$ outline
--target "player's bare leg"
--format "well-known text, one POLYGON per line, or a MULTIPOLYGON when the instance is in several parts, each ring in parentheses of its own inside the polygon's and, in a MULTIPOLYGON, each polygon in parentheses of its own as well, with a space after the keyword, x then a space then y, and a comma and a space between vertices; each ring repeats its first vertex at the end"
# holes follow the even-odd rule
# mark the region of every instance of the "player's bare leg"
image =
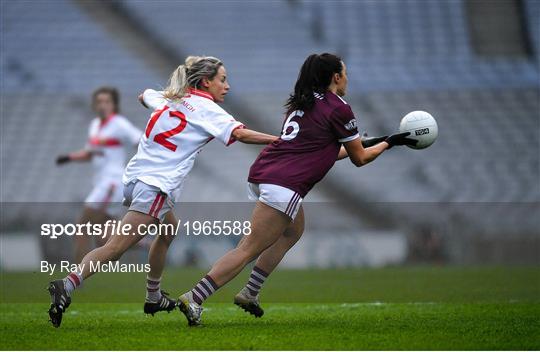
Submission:
MULTIPOLYGON (((148 260, 150 265, 150 271, 147 275, 146 291, 146 297, 144 307, 144 313, 154 315, 156 312, 163 311, 171 312, 176 306, 176 301, 169 298, 167 293, 160 290, 160 282, 165 265, 167 252, 170 245, 174 239, 176 234, 177 219, 171 210, 165 216, 163 223, 165 225, 170 225, 174 226, 174 230, 161 233, 154 239, 150 248, 148 260)), ((163 229, 169 229, 171 226, 167 226, 163 229)))
POLYGON ((276 242, 290 224, 290 218, 280 211, 260 202, 257 202, 252 215, 251 230, 251 234, 244 237, 237 247, 226 254, 215 263, 208 274, 220 288, 239 274, 245 266, 259 255, 266 249, 276 242))
POLYGON ((255 265, 269 274, 276 268, 290 248, 291 248, 296 244, 303 234, 304 230, 304 222, 305 224, 303 207, 301 205, 300 207, 294 221, 287 227, 282 236, 271 246, 262 253, 258 258, 255 265))
POLYGON ((81 270, 80 275, 83 281, 95 273, 91 270, 90 262, 94 263, 101 262, 102 265, 112 261, 118 260, 128 249, 141 240, 144 234, 140 234, 137 230, 139 226, 143 224, 147 226, 151 224, 156 224, 158 220, 146 214, 135 211, 128 211, 122 220, 122 227, 123 227, 130 223, 131 227, 128 235, 121 235, 115 234, 104 246, 94 249, 84 257, 80 264, 81 270))
POLYGON ((301 206, 293 222, 287 227, 282 236, 259 256, 251 273, 248 281, 246 285, 234 298, 234 303, 243 309, 256 317, 261 317, 265 311, 261 308, 258 295, 265 281, 281 261, 290 248, 294 246, 301 237, 304 231, 304 216, 303 207, 301 206))
POLYGON ((71 303, 71 292, 82 285, 83 280, 94 274, 90 263, 98 263, 105 264, 110 261, 117 260, 122 256, 124 252, 139 241, 144 235, 137 232, 139 225, 143 224, 147 226, 151 224, 155 224, 158 220, 146 214, 134 211, 128 211, 122 221, 122 227, 130 223, 131 227, 128 235, 122 235, 116 234, 112 236, 104 246, 97 248, 93 250, 85 256, 79 266, 79 272, 72 272, 67 277, 62 280, 57 280, 50 283, 48 289, 51 296, 51 306, 49 310, 49 316, 53 326, 59 327, 62 319, 62 315, 71 303))
MULTIPOLYGON (((93 237, 97 237, 95 239, 97 247, 104 245, 106 243, 107 237, 103 238, 100 236, 92 236, 85 232, 75 237, 75 262, 80 263, 85 255, 92 249, 93 245, 93 237)), ((79 224, 84 224, 88 223, 95 224, 104 224, 108 220, 112 220, 113 218, 109 216, 106 212, 86 206, 85 206, 80 217, 78 221, 79 224)))
POLYGON ((290 218, 282 212, 260 202, 257 202, 252 215, 251 228, 251 234, 244 237, 239 243, 237 247, 227 253, 216 262, 208 274, 190 291, 182 295, 179 299, 179 308, 185 315, 188 320, 189 325, 199 325, 202 311, 201 303, 206 299, 220 287, 228 282, 241 272, 244 267, 255 258, 259 256, 262 252, 276 242, 290 224, 290 218))

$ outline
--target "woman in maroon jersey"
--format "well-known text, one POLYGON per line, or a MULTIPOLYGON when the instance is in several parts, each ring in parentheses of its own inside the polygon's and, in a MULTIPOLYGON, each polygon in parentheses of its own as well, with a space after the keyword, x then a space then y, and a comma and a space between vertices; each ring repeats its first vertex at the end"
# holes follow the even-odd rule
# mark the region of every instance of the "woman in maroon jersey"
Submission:
POLYGON ((235 296, 235 303, 259 318, 263 313, 258 301, 258 293, 265 280, 279 263, 286 253, 300 238, 304 229, 304 214, 301 204, 303 199, 316 183, 322 179, 337 160, 348 157, 355 166, 360 167, 374 160, 386 150, 395 145, 414 145, 416 141, 407 137, 409 132, 376 138, 372 146, 365 148, 362 143, 352 109, 341 97, 346 94, 348 79, 345 65, 339 56, 326 53, 310 55, 303 64, 293 92, 286 103, 287 115, 280 138, 269 145, 262 151, 250 169, 248 181, 250 199, 257 201, 252 215, 250 235, 243 238, 235 249, 231 250, 216 262, 208 274, 192 289, 179 297, 179 307, 186 316, 190 325, 200 325, 201 305, 212 293, 235 277, 248 263, 258 258, 247 285, 235 296))

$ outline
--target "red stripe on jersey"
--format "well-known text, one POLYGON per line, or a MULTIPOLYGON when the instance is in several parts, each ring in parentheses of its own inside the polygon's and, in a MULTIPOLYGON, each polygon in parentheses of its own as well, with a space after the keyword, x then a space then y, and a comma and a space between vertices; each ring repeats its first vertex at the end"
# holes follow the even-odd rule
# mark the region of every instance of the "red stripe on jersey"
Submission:
POLYGON ((100 122, 99 129, 101 129, 117 115, 113 113, 105 118, 106 119, 101 119, 100 122))
POLYGON ((122 145, 121 141, 119 139, 113 138, 107 138, 91 137, 89 140, 89 144, 95 146, 118 146, 122 145))
POLYGON ((203 97, 211 100, 214 101, 214 99, 212 95, 204 91, 192 88, 189 88, 188 91, 191 94, 203 97))
POLYGON ((237 140, 232 136, 234 131, 237 129, 242 129, 247 128, 243 125, 240 125, 236 127, 231 131, 231 134, 229 140, 226 145, 227 146, 228 146, 235 142, 237 140))
POLYGON ((155 110, 153 114, 152 114, 147 126, 145 132, 146 137, 149 138, 151 132, 155 124, 163 112, 170 108, 166 105, 160 110, 155 110))

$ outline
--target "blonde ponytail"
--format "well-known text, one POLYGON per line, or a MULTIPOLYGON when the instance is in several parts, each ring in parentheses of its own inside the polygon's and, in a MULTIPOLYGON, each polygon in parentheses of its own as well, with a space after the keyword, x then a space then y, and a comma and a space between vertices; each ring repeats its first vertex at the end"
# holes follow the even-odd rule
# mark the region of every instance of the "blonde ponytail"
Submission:
POLYGON ((170 76, 168 85, 164 90, 163 97, 169 100, 181 100, 186 93, 189 87, 198 88, 201 80, 205 77, 211 79, 216 75, 218 70, 222 63, 219 59, 212 57, 192 56, 188 56, 185 60, 184 64, 177 67, 170 76))
POLYGON ((186 77, 186 69, 185 65, 179 65, 171 75, 169 79, 168 86, 164 90, 163 97, 169 100, 179 100, 185 95, 187 87, 186 86, 187 82, 186 77))

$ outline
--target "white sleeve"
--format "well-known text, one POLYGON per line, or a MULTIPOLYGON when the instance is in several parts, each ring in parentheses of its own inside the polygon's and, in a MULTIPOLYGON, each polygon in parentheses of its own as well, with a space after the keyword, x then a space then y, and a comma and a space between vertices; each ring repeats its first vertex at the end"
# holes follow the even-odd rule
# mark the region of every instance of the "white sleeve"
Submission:
POLYGON ((88 133, 85 145, 84 145, 83 149, 87 150, 91 150, 93 148, 90 142, 90 141, 93 136, 93 131, 95 127, 95 119, 94 119, 89 123, 88 133))
POLYGON ((143 93, 143 100, 146 105, 150 108, 154 110, 166 104, 166 100, 163 96, 163 92, 161 91, 156 91, 152 89, 146 89, 143 93))
POLYGON ((215 105, 215 107, 208 109, 205 113, 205 121, 204 126, 205 130, 220 141, 227 146, 233 143, 236 140, 232 137, 232 133, 235 129, 245 127, 242 123, 236 120, 229 114, 219 106, 215 105))
POLYGON ((122 142, 128 146, 132 145, 137 146, 142 135, 142 131, 131 123, 127 118, 123 118, 120 126, 122 131, 120 133, 122 142))

